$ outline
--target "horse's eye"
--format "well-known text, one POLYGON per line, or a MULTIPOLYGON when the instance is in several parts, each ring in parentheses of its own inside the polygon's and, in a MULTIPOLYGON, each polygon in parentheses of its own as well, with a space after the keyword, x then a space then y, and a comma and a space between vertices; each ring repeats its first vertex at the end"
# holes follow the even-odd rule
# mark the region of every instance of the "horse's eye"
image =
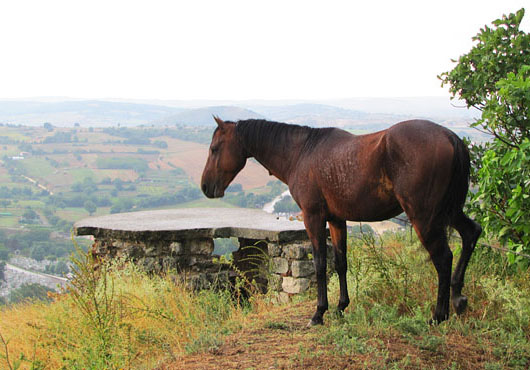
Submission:
POLYGON ((218 152, 219 151, 219 147, 215 146, 216 147, 211 147, 211 153, 214 154, 218 152))

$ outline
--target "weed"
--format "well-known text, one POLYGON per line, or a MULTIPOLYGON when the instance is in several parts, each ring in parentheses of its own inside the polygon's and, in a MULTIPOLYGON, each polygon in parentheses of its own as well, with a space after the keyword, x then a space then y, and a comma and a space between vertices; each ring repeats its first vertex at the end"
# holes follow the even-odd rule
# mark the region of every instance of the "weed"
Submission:
POLYGON ((264 325, 264 327, 268 329, 279 330, 289 330, 289 325, 283 322, 269 321, 267 321, 264 325))
POLYGON ((200 336, 194 339, 185 346, 185 352, 188 354, 194 354, 194 353, 206 351, 214 353, 216 352, 222 343, 222 342, 218 333, 214 333, 210 331, 202 332, 200 336))

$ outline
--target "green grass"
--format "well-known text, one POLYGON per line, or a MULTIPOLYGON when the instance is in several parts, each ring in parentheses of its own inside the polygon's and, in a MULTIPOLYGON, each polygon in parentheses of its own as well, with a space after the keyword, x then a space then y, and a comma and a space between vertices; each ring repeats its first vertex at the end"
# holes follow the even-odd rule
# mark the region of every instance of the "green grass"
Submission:
POLYGON ((23 207, 23 208, 27 207, 36 208, 43 208, 45 204, 43 201, 39 200, 19 200, 18 203, 19 207, 23 207))
MULTIPOLYGON (((322 338, 322 343, 333 345, 337 353, 351 355, 375 352, 380 356, 384 346, 374 344, 372 338, 400 338, 404 346, 411 346, 422 361, 422 367, 427 366, 428 353, 446 356, 458 346, 465 355, 466 351, 474 356, 477 351, 489 354, 491 362, 503 368, 527 368, 530 364, 530 270, 522 271, 508 265, 506 257, 494 251, 478 248, 472 258, 466 276, 466 283, 463 292, 469 299, 468 311, 460 317, 451 311, 450 319, 436 326, 427 325, 435 305, 437 286, 437 276, 431 263, 416 238, 412 242, 403 234, 396 234, 376 243, 353 242, 348 251, 349 272, 348 276, 349 292, 352 302, 342 317, 327 314, 327 319, 332 321, 322 338)), ((338 293, 338 282, 335 274, 330 281, 330 297, 336 301, 338 293)), ((437 368, 450 367, 449 359, 444 359, 437 368)), ((459 252, 455 252, 454 265, 458 259, 459 252)))
POLYGON ((167 188, 164 186, 144 185, 139 185, 141 186, 137 186, 137 192, 141 194, 157 195, 161 195, 167 191, 167 188))
POLYGON ((66 208, 57 210, 56 213, 60 218, 75 222, 81 219, 89 217, 89 213, 83 208, 80 208, 68 207, 66 208))
POLYGON ((20 151, 17 146, 13 145, 0 145, 0 157, 3 157, 4 155, 11 156, 18 156, 20 153, 20 151), (4 148, 5 146, 5 150, 4 148))
POLYGON ((25 142, 32 140, 31 136, 26 135, 18 128, 17 128, 0 127, 0 136, 5 136, 11 138, 9 139, 25 142))
POLYGON ((26 170, 29 177, 40 179, 44 179, 52 174, 58 170, 52 166, 49 161, 42 157, 29 157, 19 162, 21 166, 26 170))
POLYGON ((73 182, 81 181, 85 178, 90 177, 97 181, 98 180, 95 174, 95 171, 89 168, 76 168, 68 170, 69 175, 73 178, 73 182))
POLYGON ((19 216, 0 216, 0 228, 11 228, 16 227, 18 226, 18 222, 19 216))

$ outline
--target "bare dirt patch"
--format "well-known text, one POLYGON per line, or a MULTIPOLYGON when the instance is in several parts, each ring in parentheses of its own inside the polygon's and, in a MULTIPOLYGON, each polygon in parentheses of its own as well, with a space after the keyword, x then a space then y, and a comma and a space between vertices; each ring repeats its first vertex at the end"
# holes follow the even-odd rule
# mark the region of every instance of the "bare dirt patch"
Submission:
POLYGON ((221 345, 209 349, 204 353, 185 356, 159 367, 160 370, 191 369, 209 370, 214 369, 380 369, 392 368, 397 369, 443 369, 447 368, 470 369, 482 369, 487 362, 495 360, 493 355, 479 348, 473 339, 457 334, 447 334, 444 344, 434 349, 425 347, 420 344, 424 338, 420 337, 410 340, 397 331, 391 329, 386 334, 364 339, 370 350, 357 352, 353 349, 351 354, 346 355, 337 350, 333 344, 322 340, 327 331, 327 326, 307 329, 306 325, 314 310, 315 302, 311 301, 288 306, 274 308, 265 313, 254 315, 242 330, 226 337, 221 345))

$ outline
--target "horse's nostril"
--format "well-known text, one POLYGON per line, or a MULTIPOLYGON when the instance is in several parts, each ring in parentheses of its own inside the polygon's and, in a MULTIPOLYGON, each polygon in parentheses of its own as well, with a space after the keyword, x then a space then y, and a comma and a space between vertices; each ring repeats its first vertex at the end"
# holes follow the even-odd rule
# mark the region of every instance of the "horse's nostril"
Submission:
POLYGON ((202 189, 203 193, 207 193, 206 192, 207 187, 206 184, 203 183, 202 185, 202 189))

